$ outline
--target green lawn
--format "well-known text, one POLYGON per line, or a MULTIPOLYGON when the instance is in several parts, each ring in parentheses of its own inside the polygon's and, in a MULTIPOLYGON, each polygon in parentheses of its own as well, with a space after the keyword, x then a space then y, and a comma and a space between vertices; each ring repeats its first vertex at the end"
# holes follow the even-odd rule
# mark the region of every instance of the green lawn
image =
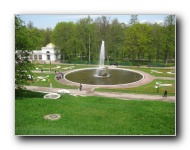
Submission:
POLYGON ((152 82, 142 86, 130 88, 117 88, 119 89, 113 88, 115 89, 107 88, 96 88, 95 91, 108 92, 115 92, 128 93, 145 94, 149 94, 162 95, 165 89, 166 90, 168 91, 168 96, 175 96, 175 80, 166 80, 156 79, 152 81, 152 82), (172 84, 172 86, 165 86, 159 87, 158 92, 157 89, 154 87, 156 86, 156 82, 161 82, 163 84, 172 84))
MULTIPOLYGON (((50 71, 49 69, 51 68, 52 73, 53 72, 56 70, 57 71, 63 71, 63 72, 68 70, 84 68, 93 68, 98 66, 94 65, 83 65, 67 64, 50 64, 52 65, 48 64, 35 64, 34 70, 37 71, 41 71, 42 68, 45 71, 50 71), (60 66, 60 68, 58 68, 56 67, 60 66)), ((143 68, 124 66, 120 66, 116 68, 122 68, 138 70, 145 72, 146 72, 155 76, 164 77, 168 77, 175 78, 175 74, 172 73, 175 73, 175 69, 171 69, 163 68, 164 69, 156 68, 143 68), (158 73, 159 72, 161 73, 158 73)))
POLYGON ((142 71, 150 74, 156 77, 168 77, 175 78, 175 74, 172 73, 175 73, 175 69, 169 69, 165 68, 167 69, 153 68, 145 68, 131 67, 125 67, 120 66, 117 68, 121 68, 132 69, 142 71))
POLYGON ((66 94, 62 95, 60 99, 54 100, 43 99, 43 94, 26 91, 23 93, 18 93, 16 90, 15 111, 15 134, 18 135, 175 135, 175 103, 168 102, 154 101, 138 101, 130 100, 126 101, 112 98, 94 97, 80 97, 71 96, 66 94), (46 120, 42 117, 48 114, 57 114, 61 114, 61 119, 54 121, 46 120))
POLYGON ((30 86, 37 86, 46 87, 50 87, 50 83, 52 83, 53 88, 59 88, 72 89, 76 89, 78 88, 74 86, 70 86, 58 83, 54 78, 55 76, 55 74, 49 73, 33 73, 34 80, 33 84, 31 81, 27 81, 30 82, 30 86), (40 79, 37 77, 45 77, 45 80, 40 79))
MULTIPOLYGON (((94 89, 97 91, 106 92, 119 92, 128 93, 145 94, 151 94, 162 95, 162 94, 166 89, 168 92, 168 96, 175 96, 175 80, 167 80, 155 79, 150 83, 142 86, 131 88, 120 88, 116 89, 104 88, 98 88, 94 89), (163 84, 172 84, 172 86, 166 87, 167 86, 160 87, 158 92, 156 88, 155 90, 156 82, 160 82, 163 84)), ((40 86, 49 87, 51 82, 53 86, 53 88, 59 88, 72 89, 76 89, 78 88, 74 86, 70 86, 58 83, 54 78, 55 76, 55 74, 49 73, 33 73, 34 77, 34 83, 31 83, 32 86, 40 86), (43 77, 47 77, 45 81, 43 81, 37 78, 38 76, 43 77)), ((147 73, 149 69, 147 67, 146 71, 147 73)), ((161 71, 158 69, 157 69, 157 70, 161 71)))
POLYGON ((67 64, 34 64, 35 67, 34 68, 35 71, 41 71, 42 68, 44 71, 50 71, 50 68, 54 73, 55 69, 57 71, 65 71, 74 69, 87 68, 92 68, 97 66, 91 65, 83 65, 67 64))

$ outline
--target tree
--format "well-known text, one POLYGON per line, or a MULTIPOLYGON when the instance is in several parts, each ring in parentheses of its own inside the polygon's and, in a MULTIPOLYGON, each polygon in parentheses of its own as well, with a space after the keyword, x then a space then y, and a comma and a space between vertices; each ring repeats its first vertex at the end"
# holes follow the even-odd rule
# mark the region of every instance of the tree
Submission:
POLYGON ((152 40, 153 42, 152 33, 152 27, 150 25, 146 24, 140 24, 139 35, 140 33, 139 39, 138 43, 139 41, 139 43, 138 60, 142 58, 148 59, 149 62, 151 62, 151 59, 154 58, 155 52, 154 47, 153 49, 153 44, 152 40))
POLYGON ((28 25, 27 23, 27 28, 31 29, 34 28, 34 23, 31 21, 29 21, 28 25))
POLYGON ((87 58, 87 55, 89 59, 88 60, 90 64, 91 52, 90 54, 91 50, 90 52, 91 48, 91 45, 90 45, 92 42, 92 32, 91 34, 92 30, 93 32, 91 24, 92 20, 89 15, 87 18, 83 18, 78 21, 77 24, 77 39, 79 39, 79 44, 78 42, 79 46, 81 59, 83 62, 83 57, 87 58))
POLYGON ((131 26, 127 28, 125 32, 125 52, 129 55, 127 56, 130 60, 131 59, 134 61, 136 59, 137 47, 137 32, 135 27, 133 26, 131 26))
POLYGON ((30 41, 32 49, 33 47, 34 49, 32 50, 37 50, 41 49, 41 47, 45 46, 43 45, 44 41, 44 37, 43 34, 38 28, 34 27, 32 28, 27 28, 28 40, 30 41))
POLYGON ((52 33, 51 40, 52 38, 53 43, 59 47, 61 54, 61 59, 64 61, 66 59, 70 60, 71 56, 73 53, 75 49, 75 44, 74 46, 75 40, 75 35, 76 37, 75 29, 76 31, 75 26, 76 25, 72 22, 61 22, 57 24, 52 33))
POLYGON ((38 29, 34 27, 32 21, 25 27, 26 32, 24 31, 27 38, 20 40, 20 44, 27 43, 28 48, 32 46, 36 49, 40 49, 42 46, 46 45, 51 42, 56 45, 56 55, 61 54, 61 59, 67 61, 72 61, 79 60, 91 63, 94 59, 98 60, 101 43, 103 39, 105 42, 105 59, 109 62, 110 60, 117 61, 121 60, 123 58, 127 57, 134 61, 145 59, 150 61, 155 60, 165 60, 165 64, 170 59, 175 57, 175 16, 170 16, 166 17, 165 21, 165 25, 161 24, 139 23, 138 19, 138 15, 131 15, 130 25, 126 25, 125 23, 120 23, 116 18, 111 21, 109 16, 104 16, 98 17, 94 20, 88 16, 88 17, 79 19, 76 23, 70 22, 59 22, 53 30, 51 28, 43 29, 38 29))
POLYGON ((29 81, 28 83, 27 81, 32 74, 31 70, 33 69, 33 65, 32 64, 29 60, 28 58, 31 51, 29 51, 35 47, 32 42, 31 42, 29 33, 27 28, 22 24, 24 24, 22 20, 18 17, 20 16, 15 16, 15 89, 23 89, 25 85, 29 85, 29 81))
POLYGON ((110 31, 109 33, 110 25, 110 17, 108 16, 109 17, 105 16, 100 17, 96 18, 95 23, 96 21, 99 31, 98 30, 99 35, 98 35, 101 40, 100 39, 100 44, 103 39, 105 42, 105 55, 108 62, 109 64, 109 51, 108 47, 109 43, 108 37, 109 39, 109 35, 110 31))
POLYGON ((156 24, 151 25, 153 30, 152 33, 153 42, 154 48, 156 54, 155 57, 157 62, 159 62, 162 57, 161 58, 162 54, 162 47, 163 31, 162 33, 163 29, 163 26, 158 25, 160 24, 154 23, 156 24))
POLYGON ((131 20, 130 18, 129 24, 133 25, 139 22, 138 19, 138 15, 131 15, 131 20))
MULTIPOLYGON (((112 57, 114 61, 118 61, 117 60, 119 56, 119 55, 123 53, 124 46, 123 42, 124 44, 124 34, 125 28, 123 28, 122 24, 119 23, 117 19, 114 19, 110 25, 110 32, 109 36, 110 38, 110 42, 108 47, 111 57, 111 59, 112 57)), ((121 56, 123 56, 122 54, 121 56)))
POLYGON ((164 22, 165 24, 165 25, 166 41, 164 51, 164 57, 165 63, 167 66, 168 60, 168 59, 173 58, 175 58, 175 17, 174 15, 170 15, 166 17, 164 22))
POLYGON ((52 29, 50 28, 45 29, 47 30, 43 30, 43 34, 44 40, 43 44, 44 46, 50 43, 51 43, 51 39, 52 29))
POLYGON ((152 56, 154 53, 152 42, 152 38, 151 33, 152 33, 152 29, 149 25, 145 24, 142 24, 139 23, 132 25, 128 27, 125 33, 125 41, 126 49, 129 55, 128 57, 132 59, 133 61, 138 60, 139 62, 141 58, 147 57, 149 60, 150 61, 152 56))

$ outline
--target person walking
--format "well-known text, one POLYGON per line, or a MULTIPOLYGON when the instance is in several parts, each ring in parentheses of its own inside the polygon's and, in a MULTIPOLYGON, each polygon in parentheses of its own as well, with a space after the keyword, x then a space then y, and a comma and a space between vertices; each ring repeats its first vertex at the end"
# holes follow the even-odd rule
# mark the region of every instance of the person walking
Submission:
POLYGON ((163 94, 163 97, 167 97, 167 90, 165 90, 163 94))
POLYGON ((82 91, 82 84, 80 82, 79 90, 82 91))
POLYGON ((34 83, 34 82, 33 79, 34 81, 32 74, 31 77, 31 82, 34 83))
POLYGON ((140 68, 140 63, 138 63, 138 68, 140 68))

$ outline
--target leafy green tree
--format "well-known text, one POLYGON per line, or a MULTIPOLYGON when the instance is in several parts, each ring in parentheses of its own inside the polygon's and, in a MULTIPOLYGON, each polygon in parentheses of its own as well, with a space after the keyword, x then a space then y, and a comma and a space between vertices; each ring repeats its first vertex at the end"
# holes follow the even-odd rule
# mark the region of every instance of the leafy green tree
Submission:
POLYGON ((56 45, 56 57, 60 52, 61 56, 61 60, 68 61, 72 61, 79 60, 91 63, 95 60, 99 60, 99 55, 101 43, 103 39, 105 42, 105 56, 107 61, 121 61, 122 59, 127 57, 131 60, 135 61, 139 61, 143 60, 151 62, 156 60, 157 61, 164 60, 167 65, 168 60, 175 57, 175 16, 170 15, 165 18, 165 24, 164 24, 139 23, 138 19, 138 15, 131 15, 130 24, 120 23, 116 18, 111 21, 109 16, 104 16, 98 17, 94 20, 88 16, 88 17, 79 19, 76 23, 70 22, 59 22, 53 30, 51 28, 43 29, 38 29, 34 26, 32 22, 29 22, 27 26, 23 26, 23 34, 20 30, 20 35, 24 34, 25 38, 21 39, 18 35, 16 42, 19 41, 20 46, 25 45, 29 51, 32 47, 37 50, 51 42, 56 45))
POLYGON ((129 24, 133 25, 137 23, 139 23, 138 16, 139 15, 131 15, 131 20, 130 18, 129 24))
POLYGON ((137 42, 138 32, 136 27, 135 26, 131 26, 127 28, 125 34, 125 44, 126 52, 128 55, 128 57, 131 61, 131 58, 134 62, 137 57, 138 45, 137 45, 138 43, 137 42))
POLYGON ((155 51, 153 45, 152 31, 152 27, 150 25, 146 24, 140 24, 139 35, 140 33, 139 37, 138 46, 139 44, 138 59, 144 58, 144 59, 149 61, 150 63, 151 61, 151 59, 155 57, 155 51))
POLYGON ((31 21, 29 21, 28 25, 27 23, 27 28, 30 29, 34 28, 34 23, 31 21))
POLYGON ((145 24, 142 24, 139 23, 132 25, 128 27, 125 33, 125 41, 126 49, 129 55, 127 56, 134 61, 137 60, 139 61, 144 58, 144 57, 149 59, 149 61, 150 61, 153 55, 154 51, 152 43, 152 39, 151 32, 152 34, 152 29, 149 25, 145 24))
POLYGON ((164 56, 165 64, 167 65, 169 59, 174 58, 175 58, 175 17, 174 15, 170 15, 166 17, 164 23, 165 21, 165 30, 166 36, 165 34, 165 39, 166 43, 165 41, 164 56))
POLYGON ((152 31, 153 48, 154 49, 156 61, 159 62, 162 58, 162 50, 163 34, 163 26, 160 25, 156 23, 152 25, 151 25, 153 30, 152 31))
POLYGON ((59 47, 61 54, 61 60, 65 61, 63 60, 68 59, 69 61, 71 57, 73 52, 75 49, 75 45, 74 45, 76 40, 75 35, 76 35, 75 33, 76 27, 75 29, 75 24, 72 22, 61 22, 57 24, 52 33, 52 36, 51 36, 53 43, 59 47))
POLYGON ((32 72, 31 71, 33 67, 32 63, 30 62, 28 58, 31 51, 30 50, 35 48, 35 47, 31 40, 30 33, 24 24, 24 22, 18 17, 20 16, 15 16, 15 54, 15 88, 18 89, 23 89, 25 85, 29 85, 29 82, 26 82, 29 80, 29 76, 32 76, 32 72))
POLYGON ((44 37, 43 34, 38 28, 34 27, 32 28, 27 28, 27 32, 29 37, 28 37, 31 43, 32 48, 35 48, 32 50, 40 50, 42 46, 43 48, 44 44, 43 46, 44 41, 44 37))
POLYGON ((92 19, 88 16, 87 18, 83 18, 78 21, 77 24, 77 39, 79 39, 79 47, 80 51, 79 51, 81 59, 82 62, 83 60, 83 58, 87 58, 88 55, 88 61, 90 61, 91 53, 90 55, 91 45, 90 45, 92 42, 92 36, 91 31, 92 33, 91 26, 92 19))
POLYGON ((125 28, 123 28, 122 24, 117 21, 119 20, 115 19, 114 19, 110 25, 110 32, 109 36, 110 38, 110 42, 108 48, 109 49, 111 58, 115 61, 117 61, 117 59, 119 58, 119 54, 122 58, 123 55, 122 55, 124 47, 124 34, 125 28))
POLYGON ((43 44, 44 46, 50 43, 51 43, 51 39, 52 29, 50 28, 46 28, 46 29, 42 31, 44 39, 43 44))
POLYGON ((100 44, 98 45, 101 45, 101 41, 104 40, 105 42, 105 56, 109 64, 109 51, 108 46, 110 42, 109 38, 111 37, 109 35, 110 31, 109 33, 110 29, 110 19, 109 15, 108 17, 106 16, 102 16, 97 18, 96 19, 95 21, 98 27, 98 36, 100 40, 100 44))
POLYGON ((94 21, 91 25, 90 23, 90 31, 91 29, 90 36, 90 49, 91 53, 90 51, 91 57, 91 58, 92 63, 94 59, 99 59, 99 55, 101 44, 101 39, 99 38, 98 31, 98 27, 96 23, 94 21))

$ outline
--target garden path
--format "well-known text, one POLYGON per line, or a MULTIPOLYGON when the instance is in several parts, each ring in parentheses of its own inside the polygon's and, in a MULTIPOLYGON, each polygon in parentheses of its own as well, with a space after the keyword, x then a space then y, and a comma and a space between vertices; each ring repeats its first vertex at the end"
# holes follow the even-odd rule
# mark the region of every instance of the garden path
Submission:
MULTIPOLYGON (((116 98, 124 100, 157 100, 164 101, 175 102, 175 96, 168 96, 167 98, 163 98, 162 95, 157 95, 139 94, 122 93, 114 92, 102 92, 94 91, 91 89, 84 89, 81 91, 80 91, 76 89, 66 89, 69 90, 71 95, 76 96, 94 96, 107 97, 116 98)), ((50 92, 50 88, 48 87, 30 86, 25 87, 29 90, 39 92, 43 92, 48 93, 50 92)), ((62 88, 53 88, 52 91, 57 93, 62 88)))

